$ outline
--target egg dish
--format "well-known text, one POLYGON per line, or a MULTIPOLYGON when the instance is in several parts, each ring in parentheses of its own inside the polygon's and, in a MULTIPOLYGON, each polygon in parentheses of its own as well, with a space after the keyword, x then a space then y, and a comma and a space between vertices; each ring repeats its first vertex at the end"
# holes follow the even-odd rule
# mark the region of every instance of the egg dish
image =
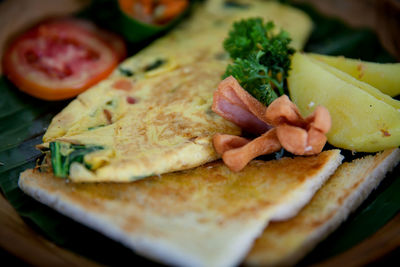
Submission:
POLYGON ((232 6, 223 1, 209 1, 196 9, 192 17, 180 25, 172 32, 157 41, 136 55, 122 63, 109 78, 80 95, 53 119, 43 138, 43 144, 38 147, 45 150, 50 149, 47 154, 53 153, 51 165, 56 176, 68 177, 75 182, 92 182, 103 181, 128 182, 149 176, 192 168, 219 158, 212 146, 212 136, 218 132, 240 135, 241 129, 211 111, 212 96, 230 59, 221 45, 233 21, 249 17, 259 17, 274 21, 276 25, 288 31, 293 40, 293 46, 299 50, 304 45, 312 26, 310 19, 299 10, 273 2, 249 1, 241 6, 232 6))

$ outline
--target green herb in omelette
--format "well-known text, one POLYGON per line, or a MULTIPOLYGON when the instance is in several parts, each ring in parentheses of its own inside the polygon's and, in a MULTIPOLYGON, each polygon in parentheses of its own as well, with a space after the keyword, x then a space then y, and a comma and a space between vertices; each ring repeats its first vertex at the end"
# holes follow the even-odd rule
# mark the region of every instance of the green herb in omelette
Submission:
POLYGON ((93 130, 106 126, 105 124, 100 124, 100 125, 88 127, 89 132, 90 131, 93 130))
POLYGON ((132 70, 121 68, 123 67, 119 67, 118 69, 121 74, 128 77, 132 77, 134 74, 134 72, 130 71, 132 70))
POLYGON ((261 18, 251 18, 234 23, 228 37, 224 42, 224 47, 234 61, 233 65, 229 65, 223 77, 227 77, 231 75, 236 78, 243 88, 264 104, 268 105, 275 99, 286 92, 286 80, 290 67, 290 56, 296 51, 289 46, 291 40, 287 32, 283 31, 276 33, 275 26, 273 22, 264 23, 261 18))
POLYGON ((155 61, 145 67, 144 70, 145 72, 150 71, 156 69, 161 66, 165 64, 166 62, 166 60, 164 59, 156 59, 155 61))
MULTIPOLYGON (((82 145, 77 145, 69 143, 56 141, 50 143, 51 160, 53 171, 55 176, 65 178, 69 175, 70 166, 72 162, 84 163, 84 157, 85 155, 95 151, 104 149, 104 147, 91 145, 92 146, 82 145)), ((89 165, 85 163, 85 166, 90 169, 89 165)))

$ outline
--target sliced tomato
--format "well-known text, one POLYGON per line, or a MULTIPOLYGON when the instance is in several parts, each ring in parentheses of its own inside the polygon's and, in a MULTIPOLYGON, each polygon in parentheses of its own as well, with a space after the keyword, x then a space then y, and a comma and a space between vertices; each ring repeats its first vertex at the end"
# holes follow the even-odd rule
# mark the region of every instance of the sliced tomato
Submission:
POLYGON ((120 60, 124 59, 126 56, 126 46, 124 40, 118 35, 112 32, 101 29, 97 27, 96 26, 96 25, 89 21, 80 19, 81 20, 75 19, 64 19, 65 22, 71 23, 84 28, 88 31, 94 33, 111 47, 119 56, 120 60))
POLYGON ((4 73, 19 89, 35 97, 47 100, 59 100, 73 97, 107 77, 126 55, 126 48, 123 40, 114 34, 99 29, 89 22, 76 19, 62 19, 43 22, 23 34, 14 41, 4 53, 3 62, 4 73))

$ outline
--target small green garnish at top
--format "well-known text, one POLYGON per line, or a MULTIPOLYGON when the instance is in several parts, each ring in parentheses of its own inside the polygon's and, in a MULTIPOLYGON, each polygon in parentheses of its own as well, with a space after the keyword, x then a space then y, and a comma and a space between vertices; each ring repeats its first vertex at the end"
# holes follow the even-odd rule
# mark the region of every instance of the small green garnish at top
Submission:
POLYGON ((224 42, 224 47, 234 61, 234 63, 228 66, 222 78, 225 78, 231 75, 236 78, 243 88, 265 105, 269 105, 273 100, 287 92, 286 81, 291 64, 290 57, 295 51, 293 48, 289 47, 291 40, 287 32, 282 30, 277 33, 273 22, 264 23, 261 18, 248 18, 234 23, 228 37, 224 42))

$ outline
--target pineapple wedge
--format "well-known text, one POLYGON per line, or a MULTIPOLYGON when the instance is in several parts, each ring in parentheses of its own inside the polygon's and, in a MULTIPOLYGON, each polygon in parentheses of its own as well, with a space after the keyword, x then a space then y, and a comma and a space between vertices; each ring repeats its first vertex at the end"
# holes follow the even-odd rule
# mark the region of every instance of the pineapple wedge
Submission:
POLYGON ((387 63, 383 64, 379 63, 367 62, 359 60, 342 57, 329 56, 316 54, 307 54, 310 56, 344 72, 359 80, 369 84, 374 87, 378 89, 382 92, 392 97, 400 94, 400 63, 387 63))
POLYGON ((293 101, 299 108, 303 116, 307 116, 314 110, 317 105, 323 105, 329 110, 332 118, 332 125, 331 129, 327 135, 329 143, 337 147, 362 152, 375 152, 390 148, 397 147, 400 145, 400 102, 391 98, 368 84, 360 81, 345 73, 331 66, 306 55, 297 52, 292 59, 291 71, 288 80, 289 89, 290 95, 293 101))

